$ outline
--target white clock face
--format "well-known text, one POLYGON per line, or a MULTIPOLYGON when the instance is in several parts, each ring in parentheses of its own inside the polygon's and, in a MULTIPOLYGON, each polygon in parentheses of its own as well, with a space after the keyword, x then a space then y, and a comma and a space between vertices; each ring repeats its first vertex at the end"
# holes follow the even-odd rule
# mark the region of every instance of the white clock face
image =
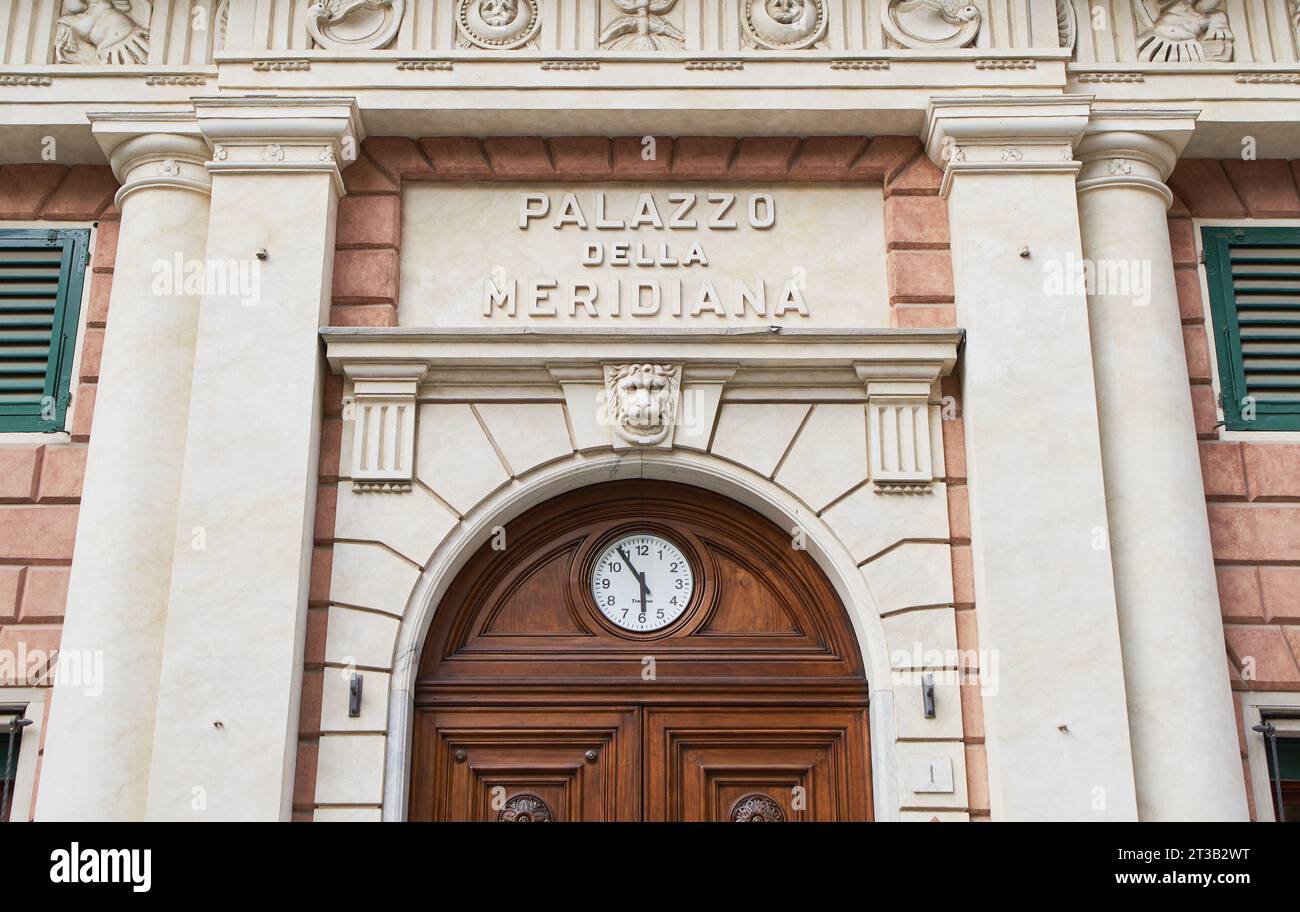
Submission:
POLYGON ((654 534, 630 534, 612 543, 601 552, 594 565, 591 584, 593 598, 603 615, 619 627, 630 631, 647 632, 663 628, 679 618, 690 603, 694 582, 692 568, 680 549, 669 541, 654 534))

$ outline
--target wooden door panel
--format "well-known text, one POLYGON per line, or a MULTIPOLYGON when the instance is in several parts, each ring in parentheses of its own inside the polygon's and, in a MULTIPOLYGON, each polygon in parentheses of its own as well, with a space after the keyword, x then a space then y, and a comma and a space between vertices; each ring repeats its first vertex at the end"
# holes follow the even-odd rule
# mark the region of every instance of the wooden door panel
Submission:
POLYGON ((417 712, 410 819, 421 820, 542 822, 635 820, 640 818, 640 748, 639 712, 634 709, 506 709, 452 708, 417 712))
POLYGON ((646 818, 661 821, 812 821, 867 820, 871 819, 866 714, 861 710, 736 708, 727 710, 647 708, 646 713, 646 818))

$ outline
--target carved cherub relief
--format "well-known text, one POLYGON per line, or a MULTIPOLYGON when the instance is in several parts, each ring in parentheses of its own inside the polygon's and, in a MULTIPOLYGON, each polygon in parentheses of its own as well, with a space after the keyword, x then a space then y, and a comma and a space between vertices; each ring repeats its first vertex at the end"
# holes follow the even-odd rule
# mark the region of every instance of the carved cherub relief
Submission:
POLYGON ((1210 61, 1225 62, 1233 60, 1233 37, 1226 12, 1222 9, 1222 0, 1155 0, 1155 16, 1147 0, 1140 0, 1135 5, 1139 26, 1145 29, 1138 34, 1137 55, 1139 60, 1155 62, 1197 62, 1210 61))
POLYGON ((150 35, 148 29, 153 7, 151 0, 63 0, 63 14, 57 22, 55 43, 56 59, 59 63, 84 64, 143 64, 148 62, 150 35))

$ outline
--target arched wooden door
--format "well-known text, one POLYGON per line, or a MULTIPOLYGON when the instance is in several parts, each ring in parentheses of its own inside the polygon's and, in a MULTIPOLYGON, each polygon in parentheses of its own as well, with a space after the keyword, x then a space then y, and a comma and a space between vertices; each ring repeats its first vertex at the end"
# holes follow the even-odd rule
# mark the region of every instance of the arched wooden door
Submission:
POLYGON ((589 486, 532 508, 474 555, 449 588, 426 639, 416 684, 410 820, 706 820, 733 821, 869 820, 871 809, 866 676, 847 614, 824 574, 791 534, 737 503, 698 487, 635 479, 589 486), (639 616, 652 617, 683 589, 691 592, 684 609, 669 623, 648 633, 626 629, 639 616))

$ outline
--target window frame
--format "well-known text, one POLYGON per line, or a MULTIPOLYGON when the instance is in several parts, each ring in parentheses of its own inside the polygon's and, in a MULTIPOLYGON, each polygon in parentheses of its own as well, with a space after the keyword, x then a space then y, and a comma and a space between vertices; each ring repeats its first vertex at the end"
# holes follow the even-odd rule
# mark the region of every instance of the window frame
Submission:
POLYGON ((1273 222, 1261 220, 1237 220, 1207 224, 1195 219, 1194 228, 1202 267, 1201 272, 1206 300, 1206 331, 1211 346, 1216 373, 1215 386, 1218 392, 1216 404, 1222 427, 1227 432, 1253 434, 1271 432, 1292 435, 1300 431, 1300 400, 1289 402, 1257 402, 1255 419, 1247 420, 1241 417, 1241 402, 1246 394, 1244 361, 1229 255, 1230 246, 1267 246, 1279 243, 1300 243, 1300 225, 1289 222, 1273 222))
POLYGON ((37 760, 43 743, 47 698, 50 688, 38 686, 4 687, 0 692, 0 737, 4 736, 9 720, 16 714, 15 710, 21 706, 23 716, 33 723, 24 728, 19 745, 10 809, 9 823, 29 822, 34 811, 37 760))
POLYGON ((1300 711, 1300 692, 1269 692, 1247 691, 1238 693, 1241 702, 1243 729, 1247 750, 1247 764, 1250 774, 1249 788, 1254 801, 1255 819, 1260 822, 1276 822, 1273 788, 1269 770, 1266 739, 1262 733, 1253 730, 1253 726, 1261 724, 1265 719, 1273 723, 1281 737, 1300 738, 1300 718, 1274 717, 1277 713, 1295 714, 1300 711))
POLYGON ((58 296, 51 328, 51 349, 55 359, 46 374, 46 387, 41 400, 53 397, 54 411, 50 418, 42 417, 42 407, 39 403, 33 413, 31 405, 19 406, 13 403, 0 403, 0 434, 38 433, 43 435, 65 431, 69 418, 76 365, 80 351, 82 320, 89 283, 85 278, 90 266, 92 226, 51 226, 25 225, 21 227, 0 226, 0 247, 42 249, 57 245, 62 247, 58 296))

